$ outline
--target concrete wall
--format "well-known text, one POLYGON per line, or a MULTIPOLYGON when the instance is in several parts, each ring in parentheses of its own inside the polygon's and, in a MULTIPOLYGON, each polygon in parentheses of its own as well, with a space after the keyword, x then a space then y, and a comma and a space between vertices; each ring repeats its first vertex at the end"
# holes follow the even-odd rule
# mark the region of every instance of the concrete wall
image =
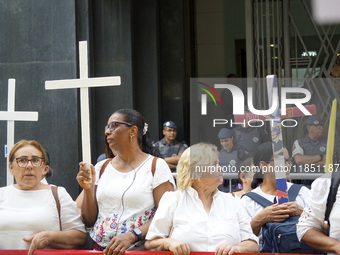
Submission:
MULTIPOLYGON (((55 172, 49 182, 66 187, 68 191, 74 195, 79 191, 74 178, 78 169, 79 136, 78 123, 77 93, 76 89, 53 91, 45 91, 44 84, 45 80, 77 78, 76 49, 77 45, 76 40, 75 7, 74 1, 66 0, 53 1, 49 0, 37 0, 33 2, 22 0, 9 1, 0 0, 0 21, 0 111, 7 111, 7 84, 9 78, 16 78, 16 101, 15 110, 20 111, 39 111, 39 118, 38 122, 15 122, 15 142, 24 139, 33 139, 39 141, 51 156, 51 166, 55 172)), ((6 142, 7 121, 0 121, 1 134, 0 139, 0 186, 4 186, 6 182, 5 176, 6 162, 4 155, 4 146, 6 142)))

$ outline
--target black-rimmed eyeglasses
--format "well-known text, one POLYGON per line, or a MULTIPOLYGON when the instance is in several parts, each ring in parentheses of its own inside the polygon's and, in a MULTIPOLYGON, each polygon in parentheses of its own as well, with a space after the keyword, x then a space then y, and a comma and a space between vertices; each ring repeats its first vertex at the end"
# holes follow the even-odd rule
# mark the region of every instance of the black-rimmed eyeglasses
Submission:
POLYGON ((23 168, 27 166, 29 161, 30 161, 33 167, 40 167, 44 161, 44 158, 42 157, 34 157, 30 159, 29 159, 25 157, 18 157, 20 158, 16 158, 16 161, 19 167, 23 168))
POLYGON ((105 129, 104 131, 105 133, 108 128, 112 133, 118 126, 122 125, 125 125, 131 127, 132 127, 132 124, 123 122, 115 121, 112 122, 105 126, 105 129))

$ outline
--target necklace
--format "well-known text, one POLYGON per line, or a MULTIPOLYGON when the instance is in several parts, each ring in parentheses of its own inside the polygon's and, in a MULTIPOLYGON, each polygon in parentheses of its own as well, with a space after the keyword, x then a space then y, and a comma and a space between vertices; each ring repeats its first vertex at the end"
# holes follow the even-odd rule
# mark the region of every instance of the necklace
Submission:
MULTIPOLYGON (((127 165, 133 170, 135 169, 125 160, 118 154, 117 156, 127 165)), ((135 161, 134 159, 132 162, 131 160, 131 163, 135 161)))
POLYGON ((148 161, 146 160, 150 157, 149 156, 144 160, 143 160, 140 165, 135 168, 131 166, 132 163, 136 161, 136 159, 132 160, 130 163, 128 162, 118 154, 117 157, 118 157, 127 165, 131 168, 131 170, 137 171, 135 170, 139 169, 143 164, 144 166, 145 161, 148 161))
MULTIPOLYGON (((124 159, 118 154, 117 156, 127 165, 132 169, 130 170, 132 170, 136 169, 132 167, 131 164, 124 159)), ((135 159, 130 162, 132 163, 136 160, 135 159)))

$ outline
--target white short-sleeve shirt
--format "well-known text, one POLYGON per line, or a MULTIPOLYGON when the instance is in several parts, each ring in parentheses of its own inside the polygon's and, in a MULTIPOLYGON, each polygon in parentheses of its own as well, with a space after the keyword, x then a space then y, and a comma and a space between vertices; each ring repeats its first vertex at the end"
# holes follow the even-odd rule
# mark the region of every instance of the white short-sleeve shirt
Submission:
MULTIPOLYGON (((58 210, 51 189, 33 190, 19 190, 12 185, 6 187, 0 188, 0 249, 29 249, 30 244, 22 240, 25 236, 27 238, 38 232, 48 230, 60 230, 58 210)), ((58 195, 61 207, 60 209, 62 230, 67 230, 74 229, 85 232, 85 227, 81 220, 74 201, 63 187, 58 187, 58 195)))
POLYGON ((301 154, 299 155, 304 155, 304 153, 303 149, 300 145, 298 141, 299 140, 295 140, 293 147, 292 156, 293 157, 296 155, 301 154))
POLYGON ((95 166, 96 172, 96 179, 97 191, 96 193, 98 205, 98 216, 94 226, 90 232, 90 236, 95 242, 105 248, 114 236, 128 232, 131 228, 140 227, 153 217, 155 209, 153 190, 159 185, 168 181, 175 186, 174 180, 168 166, 164 160, 160 158, 157 159, 154 177, 151 171, 153 156, 149 155, 148 158, 135 169, 129 172, 125 173, 118 171, 109 163, 99 180, 99 172, 105 161, 101 161, 95 166))
POLYGON ((250 222, 246 216, 243 208, 240 203, 239 199, 234 198, 231 194, 221 192, 217 190, 213 196, 213 200, 209 214, 205 210, 196 190, 190 187, 187 191, 166 192, 162 197, 154 218, 149 228, 146 239, 151 240, 157 237, 165 238, 169 236, 173 225, 173 229, 171 238, 186 242, 190 247, 191 251, 199 251, 214 252, 219 244, 226 243, 233 245, 237 245, 242 241, 251 239, 258 242, 258 238, 252 233, 250 222))
MULTIPOLYGON (((241 197, 241 202, 246 211, 246 214, 249 220, 251 221, 258 213, 264 209, 262 206, 250 198, 246 196, 241 197)), ((304 208, 306 199, 310 196, 310 191, 307 187, 303 186, 300 190, 296 198, 295 202, 304 208)), ((274 203, 275 199, 278 202, 277 195, 272 195, 265 193, 261 190, 261 185, 251 191, 260 195, 270 201, 274 203)), ((259 252, 262 248, 262 227, 261 230, 258 235, 259 239, 259 252)), ((289 182, 288 181, 287 185, 288 190, 293 184, 289 182)))

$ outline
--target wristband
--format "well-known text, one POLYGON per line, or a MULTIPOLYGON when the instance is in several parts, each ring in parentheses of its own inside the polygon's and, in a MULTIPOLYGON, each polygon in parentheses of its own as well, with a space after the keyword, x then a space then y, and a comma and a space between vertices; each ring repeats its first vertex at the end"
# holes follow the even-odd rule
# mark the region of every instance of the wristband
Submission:
POLYGON ((132 231, 136 238, 136 242, 142 240, 142 231, 137 227, 134 228, 129 231, 132 231))
POLYGON ((134 232, 133 230, 128 231, 134 234, 133 235, 135 236, 135 242, 139 241, 138 240, 138 237, 134 232))

